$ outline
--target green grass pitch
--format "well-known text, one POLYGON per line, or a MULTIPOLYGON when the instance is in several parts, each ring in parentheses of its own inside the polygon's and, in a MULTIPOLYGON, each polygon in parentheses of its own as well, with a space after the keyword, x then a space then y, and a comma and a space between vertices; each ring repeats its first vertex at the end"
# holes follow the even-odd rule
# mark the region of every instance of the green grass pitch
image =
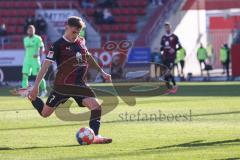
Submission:
MULTIPOLYGON (((57 118, 55 114, 48 118, 41 118, 32 107, 29 101, 23 98, 9 96, 6 89, 0 89, 0 160, 88 160, 156 160, 231 160, 240 159, 240 82, 222 82, 220 83, 181 83, 177 94, 165 96, 143 97, 136 98, 137 104, 131 107, 119 99, 119 105, 111 112, 102 117, 101 135, 113 138, 113 144, 97 145, 79 146, 75 138, 75 134, 78 129, 84 126, 88 126, 88 122, 70 121, 64 121, 57 118), (160 112, 162 117, 160 118, 160 112)), ((79 108, 74 103, 71 107, 71 112, 76 113, 85 112, 87 109, 79 108)))

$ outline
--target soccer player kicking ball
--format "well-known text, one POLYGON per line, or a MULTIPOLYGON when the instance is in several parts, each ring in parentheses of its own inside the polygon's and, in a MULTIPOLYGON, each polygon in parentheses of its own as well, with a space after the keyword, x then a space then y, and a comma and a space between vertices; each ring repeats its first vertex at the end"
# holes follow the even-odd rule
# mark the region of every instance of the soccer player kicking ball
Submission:
POLYGON ((97 100, 95 94, 92 89, 87 86, 85 82, 85 75, 88 69, 88 66, 93 65, 102 75, 106 81, 111 82, 111 75, 104 72, 96 62, 92 56, 88 51, 85 45, 85 39, 78 36, 81 30, 85 25, 81 18, 73 16, 68 18, 66 26, 64 35, 54 43, 49 52, 36 79, 35 83, 33 87, 28 96, 32 104, 42 117, 47 117, 51 115, 59 104, 67 101, 71 96, 77 102, 80 107, 88 107, 91 111, 89 126, 94 132, 96 136, 95 137, 93 143, 98 144, 107 143, 111 143, 113 139, 103 137, 99 135, 100 122, 101 112, 101 108, 100 104, 97 100), (47 71, 52 62, 57 62, 58 70, 54 82, 53 90, 51 92, 45 104, 38 96, 39 88, 40 83, 47 71))
MULTIPOLYGON (((28 79, 30 75, 36 76, 38 73, 41 67, 40 59, 40 55, 41 55, 44 49, 44 45, 41 37, 35 34, 35 28, 33 25, 29 25, 27 31, 27 35, 29 35, 25 37, 23 41, 24 42, 25 54, 24 61, 22 69, 22 88, 27 88, 28 86, 28 79)), ((43 97, 45 96, 47 92, 46 89, 46 83, 44 79, 42 79, 40 84, 40 88, 41 92, 40 96, 43 97)))

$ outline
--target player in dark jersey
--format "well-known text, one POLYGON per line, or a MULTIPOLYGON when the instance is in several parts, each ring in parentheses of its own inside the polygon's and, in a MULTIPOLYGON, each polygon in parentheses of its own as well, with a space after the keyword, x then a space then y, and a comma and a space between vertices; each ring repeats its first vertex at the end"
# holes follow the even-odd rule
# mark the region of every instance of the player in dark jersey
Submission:
POLYGON ((86 85, 85 80, 85 75, 87 71, 89 66, 92 66, 98 70, 106 81, 111 82, 111 75, 104 72, 96 62, 92 56, 88 51, 86 47, 84 38, 80 38, 79 34, 81 30, 85 25, 81 18, 73 16, 68 18, 68 19, 64 35, 60 39, 56 41, 50 49, 39 73, 35 81, 33 88, 30 92, 28 96, 32 104, 42 117, 47 117, 51 115, 59 104, 67 101, 71 96, 77 102, 79 106, 88 107, 91 111, 89 125, 96 135, 93 143, 99 144, 104 143, 111 143, 113 139, 103 137, 99 135, 100 122, 101 112, 101 107, 95 96, 95 94, 91 88, 86 85), (53 89, 50 94, 45 104, 39 97, 37 97, 39 90, 39 84, 43 78, 47 71, 49 67, 54 61, 57 63, 58 69, 54 82, 53 89))
POLYGON ((167 67, 168 71, 166 73, 165 77, 166 85, 168 89, 167 93, 176 93, 177 89, 176 82, 175 83, 174 75, 171 73, 174 68, 174 64, 176 56, 176 51, 181 48, 181 45, 178 38, 175 34, 173 34, 171 30, 171 26, 169 23, 165 23, 165 29, 166 33, 163 37, 162 35, 161 44, 161 49, 160 49, 162 56, 162 60, 165 67, 167 67), (171 86, 170 82, 171 80, 172 84, 171 86))

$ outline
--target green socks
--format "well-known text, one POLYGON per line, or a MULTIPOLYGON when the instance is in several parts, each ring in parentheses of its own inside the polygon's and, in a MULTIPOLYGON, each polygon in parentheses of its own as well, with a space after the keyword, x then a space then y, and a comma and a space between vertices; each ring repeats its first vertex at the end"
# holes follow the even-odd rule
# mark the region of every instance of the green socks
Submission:
POLYGON ((28 75, 24 74, 23 73, 22 80, 22 88, 27 88, 28 86, 28 75))
POLYGON ((46 89, 46 83, 45 79, 41 79, 43 80, 40 82, 40 91, 45 91, 46 89))

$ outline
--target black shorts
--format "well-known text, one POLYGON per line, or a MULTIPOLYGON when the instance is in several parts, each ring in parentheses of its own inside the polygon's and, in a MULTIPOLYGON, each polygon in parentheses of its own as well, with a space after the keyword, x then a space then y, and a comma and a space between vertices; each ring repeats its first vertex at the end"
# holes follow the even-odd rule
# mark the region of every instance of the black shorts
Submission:
POLYGON ((174 61, 168 60, 169 59, 165 60, 164 59, 163 64, 164 66, 171 70, 174 68, 174 63, 175 65, 174 61))
POLYGON ((182 67, 183 69, 185 65, 185 61, 184 60, 180 60, 181 69, 182 67))
POLYGON ((82 103, 83 99, 88 98, 90 97, 95 98, 96 96, 94 92, 90 87, 85 85, 86 86, 55 86, 53 90, 51 91, 49 96, 48 97, 46 104, 50 107, 56 107, 60 104, 63 103, 61 104, 65 103, 68 99, 72 97, 80 107, 84 107, 82 103))

